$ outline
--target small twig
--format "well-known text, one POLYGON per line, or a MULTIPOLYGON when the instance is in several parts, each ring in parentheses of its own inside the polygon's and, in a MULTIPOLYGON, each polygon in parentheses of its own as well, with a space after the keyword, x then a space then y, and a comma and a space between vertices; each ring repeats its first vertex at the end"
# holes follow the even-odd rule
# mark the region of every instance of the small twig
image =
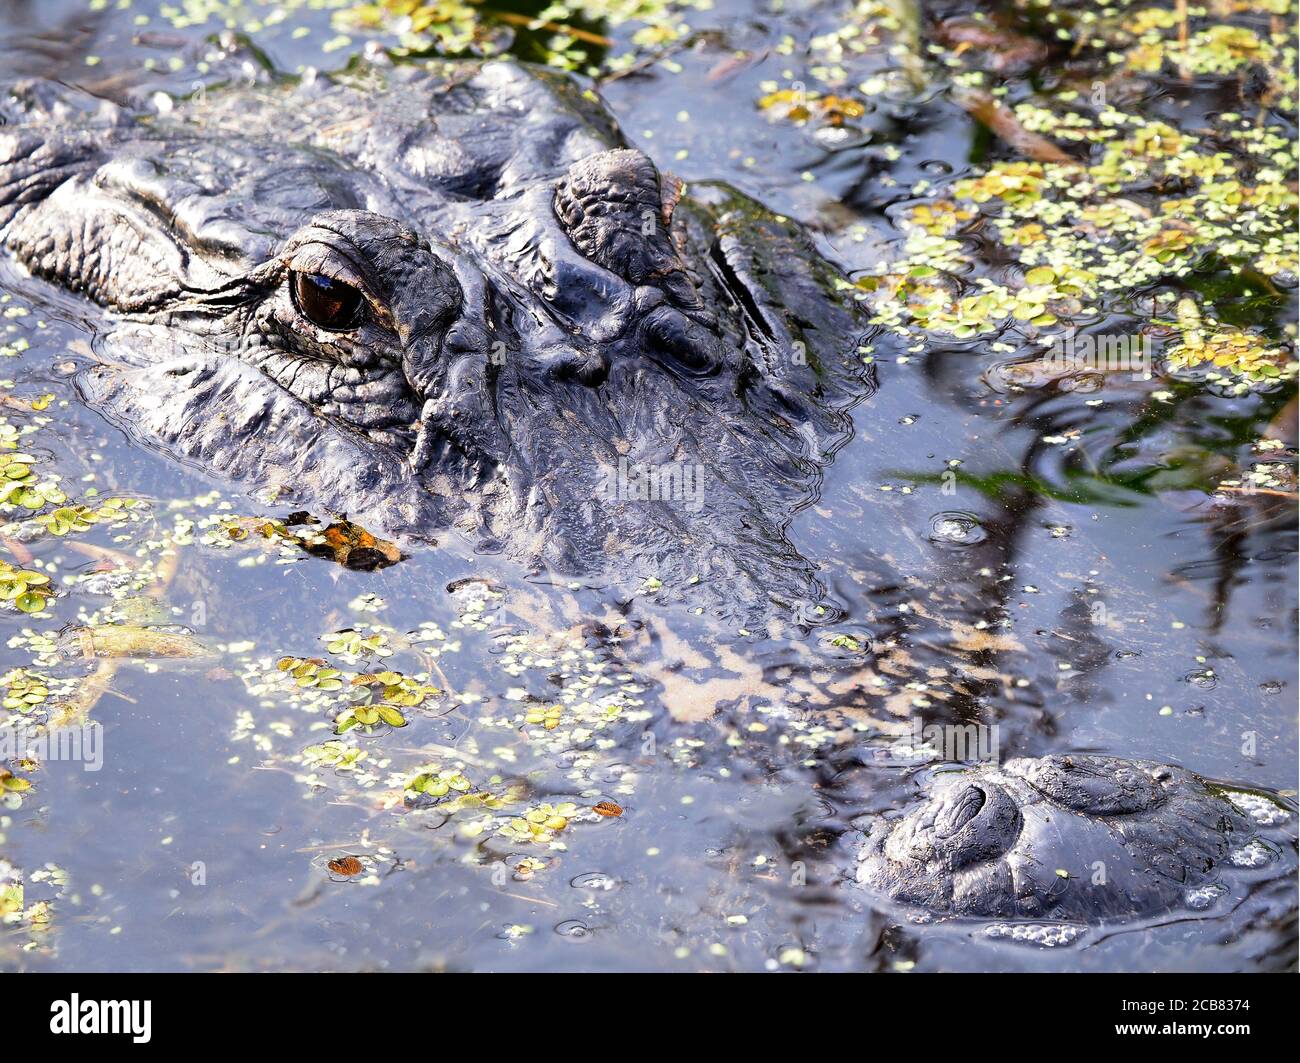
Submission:
POLYGON ((690 44, 694 40, 693 36, 689 36, 650 55, 623 70, 604 75, 596 79, 598 84, 604 85, 628 76, 640 73, 690 44))
POLYGON ((94 544, 75 541, 67 541, 66 545, 68 549, 98 561, 110 561, 118 566, 126 568, 135 568, 137 563, 133 557, 122 552, 94 544))
POLYGON ((1300 500, 1300 495, 1293 491, 1285 491, 1260 487, 1238 486, 1220 486, 1217 491, 1236 493, 1247 495, 1259 494, 1295 500, 1300 500))
POLYGON ((110 658, 101 660, 92 674, 84 679, 71 697, 59 703, 51 714, 48 727, 57 730, 73 724, 82 724, 103 695, 109 691, 111 682, 115 678, 119 660, 110 658))
MULTIPOLYGON (((93 674, 85 679, 73 696, 59 705, 59 727, 71 721, 84 721, 106 693, 135 704, 134 698, 110 688, 124 657, 102 657, 93 674)), ((161 559, 156 570, 156 583, 147 593, 155 599, 162 599, 176 574, 179 561, 179 549, 173 545, 171 552, 161 559)), ((95 547, 116 559, 125 560, 125 556, 106 549, 95 547)), ((93 654, 93 638, 86 641, 93 654)), ((69 547, 85 546, 89 545, 70 542, 69 547)))
POLYGON ((455 690, 435 657, 424 651, 419 651, 419 655, 426 665, 428 669, 436 674, 442 685, 441 689, 453 699, 458 697, 455 690))
POLYGON ((15 558, 22 565, 31 564, 35 559, 33 553, 21 541, 0 536, 0 542, 15 558))
POLYGON ((612 47, 614 43, 612 39, 567 24, 537 19, 531 16, 484 7, 484 12, 501 21, 531 29, 546 29, 554 33, 562 33, 582 41, 604 47, 612 47))
POLYGON ((1189 36, 1188 21, 1189 17, 1187 0, 1176 0, 1176 12, 1179 20, 1178 29, 1179 53, 1179 75, 1185 81, 1191 79, 1186 64, 1189 36))
POLYGON ((541 897, 530 897, 526 895, 522 895, 494 887, 492 891, 501 895, 526 902, 532 904, 540 904, 549 908, 557 908, 559 904, 541 897))

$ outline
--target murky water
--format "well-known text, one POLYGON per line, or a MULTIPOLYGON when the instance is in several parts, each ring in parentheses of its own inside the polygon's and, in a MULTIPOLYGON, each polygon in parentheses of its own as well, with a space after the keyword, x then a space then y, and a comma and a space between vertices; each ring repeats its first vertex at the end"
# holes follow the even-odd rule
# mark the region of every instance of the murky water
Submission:
MULTIPOLYGON (((918 925, 874 904, 851 884, 859 817, 906 801, 930 755, 901 756, 916 723, 983 723, 999 757, 1083 750, 1179 763, 1207 777, 1293 798, 1297 779, 1294 382, 1243 388, 1158 373, 1050 374, 1014 321, 991 336, 880 337, 872 354, 878 388, 853 410, 855 433, 790 534, 821 571, 842 619, 740 632, 684 607, 638 572, 610 586, 567 586, 473 551, 455 537, 368 572, 316 557, 251 518, 287 518, 292 511, 141 449, 80 404, 70 378, 96 340, 74 301, 9 273, 0 273, 0 412, 42 478, 79 503, 131 497, 143 505, 80 529, 7 530, 5 559, 63 591, 33 615, 2 612, 3 667, 35 673, 47 696, 6 710, 30 714, 73 697, 103 729, 102 769, 48 760, 0 809, 0 857, 25 873, 27 915, 0 929, 0 965, 25 969, 1270 969, 1294 963, 1295 879, 1265 883, 1229 915, 1085 935, 1059 950, 993 939, 962 923, 918 925), (332 676, 308 669, 297 683, 276 665, 287 655, 350 674, 394 670, 440 690, 405 710, 406 725, 335 733, 332 676), (48 643, 70 624, 174 625, 206 648, 194 659, 95 663, 48 643), (330 633, 381 633, 370 649, 330 633)), ((933 196, 926 185, 974 174, 1006 152, 938 87, 901 90, 891 42, 860 28, 833 54, 824 41, 853 22, 848 4, 721 1, 680 15, 693 35, 632 44, 647 23, 572 17, 580 69, 635 50, 636 64, 608 65, 600 88, 631 141, 686 181, 725 180, 806 224, 851 277, 901 256, 903 212, 933 196), (821 99, 838 78, 871 107, 840 122, 799 122, 759 103, 793 84, 821 99)), ((123 4, 9 4, 0 36, 3 74, 61 77, 109 95, 187 94, 206 84, 202 42, 229 17, 278 72, 338 68, 390 34, 341 30, 334 5, 180 5, 123 4)), ((1181 278, 1185 291, 1212 299, 1219 318, 1294 340, 1294 280, 1244 287, 1206 266, 1181 278)), ((1187 130, 1225 110, 1215 92, 1171 86, 1134 104, 1187 130)), ((517 26, 518 3, 481 20, 484 41, 513 31, 524 58, 556 58, 555 31, 517 26)), ((1151 319, 1146 290, 1081 311, 1083 321, 1151 319)), ((1030 97, 1066 67, 1011 78, 1009 101, 1030 97)), ((1266 118, 1291 136, 1287 112, 1274 106, 1266 118)), ((11 522, 45 511, 8 507, 11 522)), ((968 243, 991 255, 986 231, 968 243)))

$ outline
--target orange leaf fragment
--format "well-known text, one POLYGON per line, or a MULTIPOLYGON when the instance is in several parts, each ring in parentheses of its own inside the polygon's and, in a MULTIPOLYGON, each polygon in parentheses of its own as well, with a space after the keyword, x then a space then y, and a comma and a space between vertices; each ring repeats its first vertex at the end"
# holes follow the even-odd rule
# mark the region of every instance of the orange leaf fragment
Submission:
POLYGON ((362 862, 354 856, 350 855, 329 860, 327 866, 330 871, 343 876, 350 877, 360 874, 364 869, 362 862))

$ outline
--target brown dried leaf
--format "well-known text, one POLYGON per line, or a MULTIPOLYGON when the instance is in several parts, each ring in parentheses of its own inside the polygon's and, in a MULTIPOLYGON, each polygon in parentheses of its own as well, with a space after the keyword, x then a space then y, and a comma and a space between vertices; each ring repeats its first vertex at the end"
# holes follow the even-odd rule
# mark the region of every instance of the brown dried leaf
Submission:
POLYGON ((348 568, 370 571, 391 565, 402 559, 401 551, 393 543, 377 538, 360 526, 345 520, 330 524, 322 533, 324 543, 305 544, 304 548, 314 556, 329 558, 348 568))
POLYGON ((327 864, 328 869, 333 873, 347 877, 352 877, 364 872, 364 866, 360 860, 354 856, 349 855, 329 860, 327 864))

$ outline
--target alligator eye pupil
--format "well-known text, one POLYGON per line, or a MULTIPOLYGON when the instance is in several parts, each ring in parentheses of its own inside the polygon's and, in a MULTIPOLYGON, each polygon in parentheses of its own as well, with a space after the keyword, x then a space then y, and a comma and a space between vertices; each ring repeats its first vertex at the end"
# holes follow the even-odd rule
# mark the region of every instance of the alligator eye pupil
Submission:
POLYGON ((352 327, 358 318, 363 299, 360 291, 355 287, 319 274, 300 272, 294 272, 293 277, 293 293, 297 307, 306 318, 319 327, 330 330, 342 330, 352 327))

